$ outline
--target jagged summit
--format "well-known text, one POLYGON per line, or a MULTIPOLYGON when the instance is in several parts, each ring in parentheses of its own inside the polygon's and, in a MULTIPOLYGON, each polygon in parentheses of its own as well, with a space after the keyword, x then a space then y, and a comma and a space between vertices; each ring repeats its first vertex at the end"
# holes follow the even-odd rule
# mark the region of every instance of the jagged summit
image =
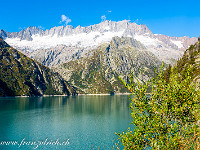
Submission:
POLYGON ((42 35, 44 31, 36 27, 32 26, 29 27, 25 29, 23 29, 19 32, 7 32, 3 30, 0 30, 0 37, 5 38, 3 39, 10 38, 20 38, 18 39, 23 40, 31 41, 33 40, 32 35, 34 35, 38 34, 42 35))
MULTIPOLYGON (((16 48, 27 54, 34 54, 36 50, 37 52, 53 49, 59 45, 67 46, 67 50, 72 47, 76 50, 79 49, 87 50, 92 50, 96 48, 100 45, 104 43, 109 43, 113 37, 129 37, 141 42, 147 50, 151 52, 161 60, 171 64, 172 60, 180 58, 185 50, 189 47, 189 45, 193 44, 198 41, 196 37, 191 38, 187 37, 172 37, 164 35, 153 34, 146 25, 140 25, 131 22, 127 20, 119 21, 120 22, 110 21, 106 20, 106 21, 96 24, 84 27, 78 26, 75 29, 72 25, 54 27, 45 31, 40 29, 36 27, 29 27, 19 32, 14 32, 10 33, 2 30, 0 31, 0 35, 5 39, 7 43, 16 48)), ((71 51, 70 55, 76 54, 76 52, 71 51)))
POLYGON ((33 35, 48 36, 48 35, 53 36, 61 37, 64 36, 68 36, 74 34, 87 33, 87 34, 91 32, 99 32, 101 33, 110 31, 111 32, 115 32, 124 31, 124 36, 126 36, 130 34, 130 36, 136 33, 139 34, 146 34, 144 33, 152 34, 150 30, 148 29, 146 25, 137 25, 136 23, 132 23, 126 20, 121 21, 117 22, 111 21, 105 20, 107 21, 102 22, 98 24, 88 26, 84 27, 78 26, 76 28, 72 27, 74 26, 68 25, 66 27, 62 26, 54 27, 49 30, 50 29, 45 30, 45 31, 40 29, 36 27, 31 26, 18 32, 11 32, 0 31, 0 35, 3 34, 4 34, 3 38, 18 38, 21 40, 26 40, 30 41, 34 40, 32 38, 33 35))
POLYGON ((5 39, 7 36, 7 32, 2 29, 0 31, 0 38, 1 38, 5 39))
POLYGON ((95 48, 103 43, 109 43, 113 37, 117 36, 122 37, 132 37, 140 35, 147 35, 153 38, 153 33, 144 25, 137 25, 136 23, 132 23, 126 20, 117 22, 111 21, 106 21, 93 25, 84 27, 78 26, 75 29, 73 26, 67 25, 66 27, 62 26, 54 27, 50 29, 45 30, 45 31, 40 29, 36 27, 29 27, 18 32, 14 32, 10 33, 11 32, 0 31, 0 35, 11 45, 16 48, 23 51, 33 51, 37 49, 43 48, 43 49, 55 47, 62 44, 62 45, 80 47, 84 48, 89 47, 95 48))

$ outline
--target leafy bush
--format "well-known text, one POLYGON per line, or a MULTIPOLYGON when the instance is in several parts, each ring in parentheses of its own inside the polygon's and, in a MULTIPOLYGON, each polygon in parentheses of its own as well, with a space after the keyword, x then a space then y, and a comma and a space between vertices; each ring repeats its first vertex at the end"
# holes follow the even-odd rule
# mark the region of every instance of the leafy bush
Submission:
POLYGON ((137 85, 133 82, 133 74, 130 78, 130 83, 126 83, 125 81, 122 81, 126 88, 127 88, 131 91, 134 98, 130 98, 132 102, 130 106, 131 108, 131 115, 133 119, 132 123, 135 127, 133 131, 129 128, 127 131, 122 133, 123 134, 118 133, 119 139, 122 143, 125 149, 143 149, 147 148, 158 149, 198 149, 200 144, 199 141, 199 126, 198 122, 199 116, 198 109, 198 105, 200 98, 200 92, 196 90, 195 85, 192 79, 192 73, 190 68, 188 68, 184 76, 184 77, 179 75, 181 74, 174 72, 172 68, 170 72, 170 77, 166 81, 164 73, 161 68, 161 73, 157 74, 155 78, 150 81, 143 84, 138 82, 137 85), (146 93, 149 86, 153 87, 152 88, 150 95, 146 93))

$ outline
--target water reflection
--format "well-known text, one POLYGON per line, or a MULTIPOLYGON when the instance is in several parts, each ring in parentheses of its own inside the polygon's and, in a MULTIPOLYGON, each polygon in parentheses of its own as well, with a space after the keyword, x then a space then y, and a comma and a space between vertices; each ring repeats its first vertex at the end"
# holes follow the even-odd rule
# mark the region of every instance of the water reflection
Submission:
MULTIPOLYGON (((66 148, 69 149, 89 149, 93 144, 93 148, 96 149, 99 147, 107 147, 109 150, 113 145, 113 139, 116 138, 114 132, 121 132, 127 129, 131 121, 129 107, 129 103, 128 96, 121 95, 115 96, 82 96, 76 96, 34 97, 0 98, 0 140, 19 140, 25 138, 32 140, 36 140, 48 138, 55 139, 59 138, 62 139, 70 138, 70 145, 66 148)), ((61 146, 57 149, 62 149, 61 146)), ((27 147, 23 148, 27 150, 27 147)), ((51 147, 49 148, 56 149, 51 147)))
POLYGON ((19 111, 37 109, 59 107, 65 107, 74 113, 87 113, 91 114, 100 113, 98 114, 104 113, 108 113, 112 111, 117 111, 128 107, 129 105, 129 101, 127 101, 127 96, 57 96, 53 97, 19 97, 13 98, 15 97, 7 98, 0 98, 0 112, 17 110, 19 111))

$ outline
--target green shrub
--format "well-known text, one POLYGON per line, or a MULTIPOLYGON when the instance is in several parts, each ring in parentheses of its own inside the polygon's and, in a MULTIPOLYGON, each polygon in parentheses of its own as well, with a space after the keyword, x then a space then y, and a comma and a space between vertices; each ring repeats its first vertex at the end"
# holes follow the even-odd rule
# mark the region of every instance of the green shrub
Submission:
POLYGON ((122 143, 125 149, 143 149, 147 148, 158 149, 197 149, 197 146, 200 145, 199 140, 199 127, 198 122, 199 116, 198 109, 198 105, 200 98, 200 93, 196 89, 191 76, 191 69, 187 69, 184 77, 174 72, 172 68, 170 72, 170 77, 166 82, 164 73, 161 68, 161 73, 157 74, 155 78, 150 81, 143 84, 138 82, 137 85, 133 82, 133 74, 130 78, 130 83, 126 83, 125 81, 122 81, 126 88, 127 88, 131 91, 134 98, 130 98, 132 102, 130 106, 131 108, 131 115, 133 119, 132 123, 135 127, 134 130, 129 129, 121 134, 118 132, 119 139, 122 143), (151 86, 152 88, 150 95, 146 94, 148 86, 151 86))

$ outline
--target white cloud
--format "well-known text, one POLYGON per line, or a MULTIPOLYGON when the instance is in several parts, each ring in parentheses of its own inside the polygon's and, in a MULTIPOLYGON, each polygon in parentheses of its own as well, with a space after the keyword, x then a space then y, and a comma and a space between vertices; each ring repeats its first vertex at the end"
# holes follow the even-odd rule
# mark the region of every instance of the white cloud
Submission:
POLYGON ((102 22, 106 20, 106 16, 104 14, 102 17, 101 15, 101 20, 102 22))
POLYGON ((61 19, 60 23, 63 23, 64 21, 65 25, 66 25, 71 22, 71 19, 68 19, 70 18, 65 15, 61 15, 61 19))
POLYGON ((134 23, 138 23, 137 24, 143 19, 138 19, 134 20, 134 23))
POLYGON ((41 26, 38 26, 39 29, 44 30, 45 28, 41 26))
POLYGON ((110 13, 113 11, 109 10, 106 12, 110 13))

